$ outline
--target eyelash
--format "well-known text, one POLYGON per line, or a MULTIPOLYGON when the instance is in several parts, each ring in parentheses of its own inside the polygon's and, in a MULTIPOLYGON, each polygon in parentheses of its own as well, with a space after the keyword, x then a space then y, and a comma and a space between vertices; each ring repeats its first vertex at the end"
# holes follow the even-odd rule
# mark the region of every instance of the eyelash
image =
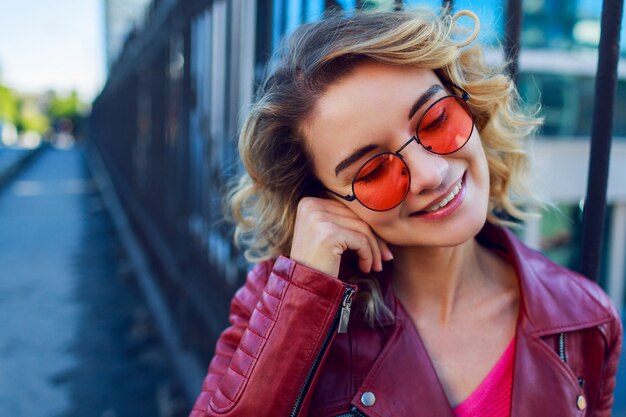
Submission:
POLYGON ((372 171, 365 176, 361 178, 358 179, 359 182, 369 183, 376 180, 382 174, 384 166, 386 163, 386 161, 383 161, 372 171))
POLYGON ((447 121, 448 117, 447 113, 444 109, 440 115, 432 122, 429 125, 422 129, 422 130, 427 131, 432 131, 437 129, 440 127, 447 121))

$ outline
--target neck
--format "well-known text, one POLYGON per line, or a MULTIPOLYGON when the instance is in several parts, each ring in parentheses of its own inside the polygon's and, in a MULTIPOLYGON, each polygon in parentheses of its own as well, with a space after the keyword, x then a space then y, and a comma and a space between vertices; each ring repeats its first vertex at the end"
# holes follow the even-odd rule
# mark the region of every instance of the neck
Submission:
POLYGON ((476 301, 488 285, 487 249, 482 248, 474 239, 470 239, 461 245, 450 247, 397 247, 391 248, 395 258, 392 265, 393 273, 393 287, 398 297, 409 312, 433 324, 444 326, 464 311, 469 301, 476 301))

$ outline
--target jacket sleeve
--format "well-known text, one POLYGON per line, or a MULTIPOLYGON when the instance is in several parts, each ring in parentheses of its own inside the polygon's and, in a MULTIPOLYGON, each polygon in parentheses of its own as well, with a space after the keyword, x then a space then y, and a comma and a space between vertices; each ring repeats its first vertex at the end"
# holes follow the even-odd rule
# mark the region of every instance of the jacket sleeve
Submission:
POLYGON ((610 417, 612 408, 614 401, 614 393, 616 382, 616 376, 618 364, 622 347, 623 333, 623 326, 619 314, 611 303, 611 309, 615 318, 610 324, 609 342, 606 350, 603 374, 600 386, 598 401, 593 417, 610 417))
POLYGON ((345 294, 357 289, 356 285, 343 282, 336 278, 298 263, 284 256, 279 256, 274 263, 268 261, 258 264, 248 273, 245 284, 237 291, 231 302, 229 321, 231 325, 222 332, 216 344, 215 354, 211 361, 199 395, 189 417, 306 416, 312 392, 320 372, 314 372, 322 366, 326 358, 327 348, 334 338, 342 302, 345 294))

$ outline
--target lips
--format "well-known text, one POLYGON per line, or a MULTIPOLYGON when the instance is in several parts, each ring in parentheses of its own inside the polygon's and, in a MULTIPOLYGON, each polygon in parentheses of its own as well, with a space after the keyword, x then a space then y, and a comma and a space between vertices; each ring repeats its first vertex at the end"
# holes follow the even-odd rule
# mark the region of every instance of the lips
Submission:
POLYGON ((434 212, 445 206, 457 196, 461 189, 463 185, 466 173, 464 171, 463 175, 450 186, 447 191, 434 199, 429 203, 421 210, 413 213, 410 215, 419 215, 434 212))

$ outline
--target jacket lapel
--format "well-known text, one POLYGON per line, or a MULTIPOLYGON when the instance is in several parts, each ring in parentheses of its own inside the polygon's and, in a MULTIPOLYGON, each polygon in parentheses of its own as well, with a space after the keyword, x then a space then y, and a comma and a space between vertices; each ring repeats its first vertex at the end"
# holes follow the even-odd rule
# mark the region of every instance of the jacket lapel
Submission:
POLYGON ((578 282, 588 280, 586 277, 556 265, 539 252, 527 247, 508 229, 486 223, 477 240, 506 258, 514 267, 517 273, 521 299, 520 323, 531 335, 540 336, 577 330, 594 326, 612 320, 611 314, 578 282))
POLYGON ((577 408, 577 399, 583 392, 571 370, 548 345, 535 334, 529 334, 529 329, 521 322, 517 332, 515 365, 514 366, 511 411, 511 417, 562 416, 574 416, 583 414, 577 408))
POLYGON ((413 323, 409 321, 400 303, 396 303, 396 326, 387 343, 361 386, 350 403, 368 415, 377 416, 414 416, 453 417, 453 413, 442 385, 430 360, 424 345, 413 323), (366 391, 374 394, 376 399, 373 405, 366 407, 361 401, 361 397, 366 391))

